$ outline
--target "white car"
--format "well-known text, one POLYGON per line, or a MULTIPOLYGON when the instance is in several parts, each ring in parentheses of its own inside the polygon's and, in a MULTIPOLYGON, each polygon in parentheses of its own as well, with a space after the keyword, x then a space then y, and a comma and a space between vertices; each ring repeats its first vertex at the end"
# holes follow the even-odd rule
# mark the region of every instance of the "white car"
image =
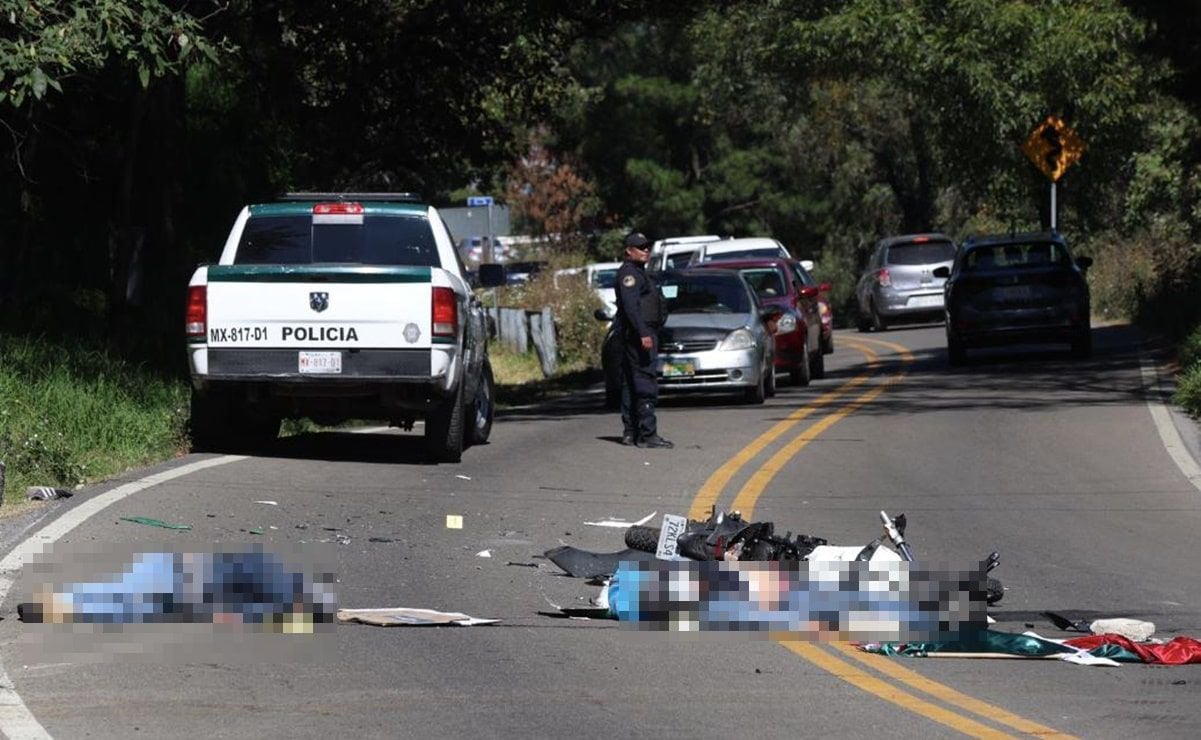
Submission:
POLYGON ((787 259, 793 258, 786 248, 777 239, 760 237, 728 239, 704 243, 699 246, 692 258, 692 264, 721 260, 765 258, 779 257, 787 259))
POLYGON ((675 237, 658 240, 653 243, 650 258, 646 269, 652 272, 684 268, 693 258, 700 245, 717 241, 721 238, 715 235, 697 235, 695 236, 675 237))

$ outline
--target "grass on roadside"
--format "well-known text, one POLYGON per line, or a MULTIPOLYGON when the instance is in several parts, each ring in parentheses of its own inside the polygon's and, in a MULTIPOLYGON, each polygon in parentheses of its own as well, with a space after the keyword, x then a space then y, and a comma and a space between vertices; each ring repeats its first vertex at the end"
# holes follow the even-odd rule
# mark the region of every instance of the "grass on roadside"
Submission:
POLYGON ((116 358, 99 349, 64 345, 32 338, 0 335, 0 458, 6 465, 6 506, 22 501, 27 486, 40 485, 67 488, 108 477, 130 468, 168 458, 187 449, 188 390, 186 384, 116 358))
POLYGON ((1178 357, 1181 371, 1177 379, 1177 389, 1173 400, 1193 417, 1201 418, 1201 327, 1198 327, 1183 341, 1178 349, 1178 357))
POLYGON ((560 367, 558 373, 549 379, 544 377, 536 353, 517 353, 498 343, 490 345, 489 352, 495 377, 497 405, 502 408, 525 405, 553 397, 565 395, 601 381, 601 370, 578 363, 560 367))

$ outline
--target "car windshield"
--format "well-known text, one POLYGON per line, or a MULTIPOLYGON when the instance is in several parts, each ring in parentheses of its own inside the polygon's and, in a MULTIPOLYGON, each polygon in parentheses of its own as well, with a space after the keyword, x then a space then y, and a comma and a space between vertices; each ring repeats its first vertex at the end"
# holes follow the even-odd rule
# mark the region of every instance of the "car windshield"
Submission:
POLYGON ((601 289, 611 289, 615 287, 617 269, 607 269, 598 271, 593 274, 593 287, 601 289))
POLYGON ((745 268, 740 270, 741 275, 760 298, 774 297, 784 295, 786 291, 783 275, 775 268, 745 268))
POLYGON ((311 215, 287 215, 283 216, 253 216, 246 222, 235 257, 236 264, 275 264, 296 265, 319 264, 356 264, 422 266, 436 266, 440 265, 432 230, 427 217, 414 215, 367 215, 358 223, 314 224, 311 215))
POLYGON ((1066 266, 1070 264, 1070 256, 1063 245, 1053 242, 1030 242, 979 246, 971 249, 964 256, 962 269, 967 272, 997 269, 1032 268, 1051 266, 1066 266))
POLYGON ((716 275, 690 276, 667 279, 660 289, 667 300, 669 313, 749 313, 751 309, 751 298, 745 288, 745 283, 733 274, 714 274, 716 275))
POLYGON ((944 262, 949 262, 954 259, 955 247, 954 243, 943 241, 933 241, 929 242, 907 243, 893 245, 888 248, 887 259, 887 265, 920 265, 944 262))

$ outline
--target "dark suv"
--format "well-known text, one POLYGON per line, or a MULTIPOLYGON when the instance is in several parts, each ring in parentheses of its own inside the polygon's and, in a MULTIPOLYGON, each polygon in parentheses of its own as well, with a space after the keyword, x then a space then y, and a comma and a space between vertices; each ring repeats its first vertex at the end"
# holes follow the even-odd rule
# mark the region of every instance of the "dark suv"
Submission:
POLYGON ((968 347, 1037 342, 1069 342, 1074 355, 1085 358, 1091 354, 1090 295, 1084 272, 1093 263, 1089 257, 1072 258, 1064 239, 1054 232, 975 237, 965 242, 953 266, 936 269, 936 275, 947 278, 945 289, 945 311, 949 361, 955 365, 964 361, 968 347))
POLYGON ((890 324, 902 321, 936 320, 941 317, 943 309, 943 280, 933 275, 936 268, 951 265, 956 253, 956 246, 951 238, 938 232, 889 237, 879 241, 856 286, 857 324, 858 331, 884 331, 890 324))

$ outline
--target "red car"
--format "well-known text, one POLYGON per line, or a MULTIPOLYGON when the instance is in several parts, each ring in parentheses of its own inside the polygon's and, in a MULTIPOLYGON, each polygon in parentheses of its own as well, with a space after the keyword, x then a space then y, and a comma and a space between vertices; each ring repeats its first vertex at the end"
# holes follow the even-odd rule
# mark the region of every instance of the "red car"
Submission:
MULTIPOLYGON (((776 344, 775 365, 776 371, 787 371, 792 385, 807 385, 811 378, 822 378, 824 374, 824 348, 827 344, 823 336, 823 322, 819 303, 823 290, 828 290, 828 285, 806 285, 805 278, 809 275, 795 260, 780 258, 757 258, 706 262, 698 267, 738 271, 754 291, 762 306, 781 309, 782 313, 775 323, 774 339, 776 344)), ((832 337, 828 343, 832 351, 832 337)))

